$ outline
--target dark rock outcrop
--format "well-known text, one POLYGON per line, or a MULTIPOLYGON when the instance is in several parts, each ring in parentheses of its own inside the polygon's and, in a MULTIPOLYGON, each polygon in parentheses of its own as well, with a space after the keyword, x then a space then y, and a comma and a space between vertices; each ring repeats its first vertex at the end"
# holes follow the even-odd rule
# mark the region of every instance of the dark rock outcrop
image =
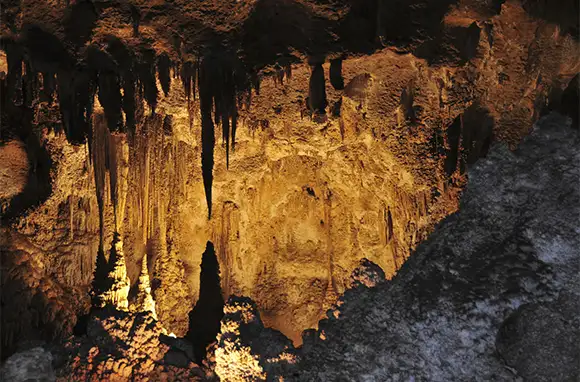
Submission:
POLYGON ((376 264, 365 258, 360 261, 360 262, 358 267, 352 272, 351 277, 351 286, 352 288, 360 286, 364 286, 368 288, 374 287, 380 283, 385 281, 385 274, 383 270, 376 264))
POLYGON ((579 370, 578 353, 580 312, 578 308, 580 256, 579 218, 580 212, 580 138, 569 125, 571 121, 557 114, 550 114, 536 125, 533 132, 513 153, 501 145, 493 147, 487 157, 469 169, 469 182, 462 198, 459 212, 447 218, 410 258, 393 280, 370 289, 357 287, 346 292, 336 313, 321 321, 318 331, 304 338, 303 358, 291 380, 379 380, 383 381, 444 380, 510 381, 522 377, 526 380, 576 381, 579 370))

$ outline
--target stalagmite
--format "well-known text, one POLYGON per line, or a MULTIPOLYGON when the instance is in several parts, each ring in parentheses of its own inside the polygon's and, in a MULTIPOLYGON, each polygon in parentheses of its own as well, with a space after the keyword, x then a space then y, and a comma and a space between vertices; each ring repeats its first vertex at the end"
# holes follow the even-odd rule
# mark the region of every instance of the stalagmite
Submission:
POLYGON ((156 308, 155 302, 151 294, 151 290, 150 281, 147 263, 147 255, 145 254, 142 259, 141 272, 139 276, 137 288, 138 288, 136 300, 135 305, 135 310, 141 312, 151 312, 153 316, 157 319, 156 308))
POLYGON ((205 349, 214 340, 220 329, 220 321, 223 316, 224 301, 220 284, 220 266, 214 248, 213 243, 207 242, 206 250, 203 255, 202 259, 200 277, 200 292, 199 299, 190 313, 190 324, 188 336, 194 345, 194 350, 197 360, 200 361, 205 357, 205 349))
POLYGON ((95 296, 93 304, 96 308, 103 308, 107 306, 112 306, 120 310, 128 310, 128 298, 130 287, 130 281, 127 275, 126 263, 123 251, 123 243, 119 234, 115 233, 113 239, 108 265, 101 260, 97 260, 97 269, 94 275, 104 274, 98 268, 106 265, 108 269, 106 277, 103 281, 101 290, 95 290, 95 296))

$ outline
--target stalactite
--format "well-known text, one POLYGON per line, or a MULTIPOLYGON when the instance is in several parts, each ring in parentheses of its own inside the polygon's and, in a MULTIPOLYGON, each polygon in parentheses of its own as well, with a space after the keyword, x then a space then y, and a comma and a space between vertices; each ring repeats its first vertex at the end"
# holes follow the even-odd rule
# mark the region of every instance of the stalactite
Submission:
POLYGON ((140 92, 154 113, 157 105, 157 89, 155 72, 155 52, 151 50, 145 50, 142 54, 141 61, 137 64, 139 78, 140 92))
POLYGON ((2 46, 6 53, 8 70, 6 80, 6 87, 7 91, 6 98, 9 104, 16 105, 20 103, 21 96, 22 76, 22 67, 24 56, 23 48, 13 40, 8 38, 3 38, 1 41, 2 46))
POLYGON ((45 100, 47 100, 50 105, 54 102, 54 96, 56 89, 56 78, 54 73, 48 72, 43 72, 42 75, 43 83, 42 94, 45 100))
POLYGON ((213 120, 211 114, 213 99, 213 84, 210 65, 209 61, 204 61, 200 67, 199 76, 199 88, 202 130, 202 173, 208 211, 208 219, 211 219, 212 201, 213 168, 214 160, 214 149, 215 141, 213 120))
POLYGON ((342 74, 342 59, 333 59, 330 63, 330 68, 329 75, 331 84, 336 90, 340 90, 344 89, 344 80, 342 74))
POLYGON ((138 76, 135 72, 135 59, 133 54, 126 46, 123 42, 116 38, 110 36, 107 46, 108 53, 112 56, 116 63, 120 76, 120 85, 123 89, 122 100, 122 108, 125 114, 125 128, 131 133, 135 132, 136 96, 136 84, 138 76))
POLYGON ((284 65, 284 72, 285 76, 289 81, 292 77, 292 69, 291 64, 288 64, 284 65))
POLYGON ((23 61, 24 72, 22 76, 22 101, 23 105, 29 108, 33 107, 33 103, 38 99, 40 85, 37 72, 33 68, 31 63, 28 59, 23 61))
POLYGON ((180 75, 186 96, 189 101, 193 95, 194 101, 196 98, 196 93, 197 75, 199 67, 198 61, 192 61, 188 60, 181 65, 180 75))
POLYGON ((121 110, 122 102, 121 89, 117 75, 113 72, 105 71, 101 71, 98 76, 98 81, 99 89, 98 94, 100 103, 103 107, 107 120, 108 126, 110 131, 116 131, 121 130, 122 124, 122 117, 121 110))
POLYGON ((171 79, 170 71, 171 67, 171 61, 165 52, 158 57, 157 61, 157 65, 159 80, 163 91, 166 97, 169 94, 171 79))
POLYGON ((387 213, 387 236, 386 234, 387 239, 387 243, 388 243, 392 240, 394 236, 393 221, 391 212, 390 208, 388 208, 387 213))
POLYGON ((327 106, 328 105, 326 95, 324 70, 321 63, 317 63, 312 66, 312 70, 309 85, 309 93, 308 98, 309 102, 309 107, 312 112, 316 112, 324 114, 327 106))
POLYGON ((458 116, 453 122, 447 129, 446 135, 447 145, 445 161, 445 170, 448 177, 451 177, 457 168, 457 164, 459 152, 459 146, 462 124, 462 116, 458 116))
POLYGON ((96 89, 96 83, 97 79, 94 71, 86 66, 82 65, 71 70, 66 68, 61 68, 57 74, 58 99, 66 134, 69 142, 77 144, 84 142, 87 137, 90 137, 91 126, 90 122, 93 109, 93 102, 96 89))
POLYGON ((105 117, 101 114, 96 114, 93 118, 93 130, 91 146, 92 145, 91 149, 93 160, 93 168, 98 209, 99 209, 99 230, 100 248, 104 248, 104 219, 105 197, 105 189, 107 165, 107 154, 108 136, 109 132, 106 124, 105 117))

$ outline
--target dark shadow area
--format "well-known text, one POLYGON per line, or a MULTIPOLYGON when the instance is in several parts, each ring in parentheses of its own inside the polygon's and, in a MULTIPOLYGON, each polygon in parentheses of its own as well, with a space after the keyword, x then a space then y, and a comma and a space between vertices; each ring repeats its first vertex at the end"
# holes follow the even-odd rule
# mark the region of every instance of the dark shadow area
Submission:
POLYGON ((347 50, 352 51, 370 53, 378 47, 378 37, 383 38, 386 33, 386 27, 384 15, 387 13, 383 10, 386 2, 382 0, 349 0, 348 3, 350 7, 349 11, 338 27, 338 33, 342 42, 347 50))
POLYGON ((523 7, 531 16, 545 20, 550 23, 556 24, 560 26, 562 32, 568 34, 577 40, 579 39, 580 13, 580 3, 576 0, 560 0, 556 1, 542 0, 522 0, 523 7))
POLYGON ((64 20, 64 30, 68 41, 71 41, 76 47, 80 47, 88 41, 99 17, 98 12, 92 1, 86 0, 81 0, 76 2, 68 8, 64 20))
POLYGON ((15 138, 24 144, 28 161, 29 170, 27 180, 22 192, 12 198, 9 203, 9 207, 2 214, 2 225, 9 224, 26 210, 40 204, 47 199, 52 190, 50 172, 52 161, 43 143, 39 137, 34 131, 34 103, 39 93, 40 83, 29 61, 25 59, 24 52, 21 46, 10 40, 2 40, 2 48, 7 52, 8 70, 6 77, 0 80, 2 90, 0 107, 1 141, 7 141, 15 138), (26 71, 21 70, 24 63, 26 71))
POLYGON ((219 264, 215 252, 213 244, 209 240, 202 258, 200 278, 200 290, 199 299, 191 312, 189 317, 190 321, 189 330, 187 337, 193 344, 196 360, 200 365, 206 355, 206 348, 211 342, 215 341, 216 337, 220 330, 220 322, 223 316, 223 312, 224 302, 221 289, 219 264))
POLYGON ((79 306, 72 306, 69 301, 57 301, 63 297, 62 289, 41 276, 41 270, 35 269, 30 260, 31 254, 18 250, 11 250, 6 247, 0 247, 0 261, 2 265, 0 272, 0 337, 0 358, 4 360, 14 353, 21 350, 31 343, 39 341, 44 341, 48 342, 67 337, 71 334, 76 323, 76 316, 74 311, 79 306))
POLYGON ((400 103, 404 113, 405 120, 410 122, 415 123, 417 119, 414 107, 414 97, 415 91, 413 81, 407 85, 407 87, 401 92, 400 103))
POLYGON ((154 114, 157 106, 157 100, 156 69, 156 60, 155 51, 151 49, 143 49, 140 53, 140 58, 137 62, 136 68, 138 73, 138 88, 139 94, 147 103, 154 114))
POLYGON ((136 88, 137 76, 135 72, 135 56, 123 42, 114 36, 107 36, 107 51, 112 57, 116 63, 119 72, 121 85, 123 90, 122 99, 122 107, 125 114, 125 127, 127 131, 134 132, 136 124, 136 88))
POLYGON ((83 336, 87 334, 88 325, 90 318, 90 314, 86 314, 77 317, 77 322, 73 329, 73 335, 78 336, 83 336))
POLYGON ((331 85, 337 90, 344 90, 344 80, 342 74, 342 59, 333 59, 330 63, 330 67, 329 74, 331 85))
POLYGON ((447 176, 451 177, 458 168, 461 174, 464 174, 469 166, 473 164, 480 158, 486 156, 493 139, 493 134, 494 120, 488 111, 475 104, 470 107, 461 115, 457 117, 447 129, 446 133, 447 147, 445 153, 445 160, 444 165, 447 176))
POLYGON ((463 65, 476 56, 481 34, 481 30, 475 22, 474 22, 467 27, 461 26, 455 26, 441 29, 433 38, 420 45, 414 52, 417 57, 426 59, 430 65, 463 65))
POLYGON ((34 68, 39 71, 55 73, 60 69, 72 69, 74 64, 74 60, 69 53, 62 41, 56 36, 39 26, 31 24, 25 24, 22 28, 22 44, 26 51, 27 58, 34 64, 34 68))
POLYGON ((457 3, 457 0, 379 0, 379 5, 375 13, 371 13, 376 19, 378 33, 382 38, 383 42, 403 50, 409 47, 438 35, 442 25, 441 21, 451 5, 457 3))
POLYGON ((157 59, 157 65, 159 80, 163 91, 166 97, 168 94, 170 89, 171 79, 170 71, 171 67, 171 62, 167 54, 163 52, 157 59))
POLYGON ((332 28, 329 20, 317 16, 305 5, 293 0, 261 0, 256 3, 255 8, 244 24, 243 31, 240 38, 246 57, 246 62, 252 67, 261 67, 277 61, 283 57, 290 57, 292 49, 311 54, 319 54, 328 51, 334 43, 334 38, 330 32, 332 28))
POLYGON ((561 110, 562 114, 566 115, 572 118, 572 127, 579 130, 580 109, 579 111, 580 101, 580 74, 576 74, 570 82, 564 91, 562 95, 561 102, 561 110))
POLYGON ((311 112, 316 113, 324 114, 325 110, 328 105, 326 94, 325 85, 325 79, 324 70, 321 63, 317 63, 312 66, 311 71, 311 75, 309 83, 308 105, 311 112))

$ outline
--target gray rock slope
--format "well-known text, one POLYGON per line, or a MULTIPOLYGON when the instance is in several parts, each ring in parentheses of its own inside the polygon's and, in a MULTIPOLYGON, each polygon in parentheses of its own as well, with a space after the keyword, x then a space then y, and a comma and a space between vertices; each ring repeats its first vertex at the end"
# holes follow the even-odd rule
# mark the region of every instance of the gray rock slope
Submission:
POLYGON ((289 380, 304 381, 579 381, 580 263, 580 146, 578 133, 570 127, 570 121, 557 114, 551 114, 537 123, 532 134, 523 141, 514 153, 503 146, 496 146, 469 171, 469 183, 463 195, 459 211, 442 222, 428 240, 422 244, 392 281, 382 283, 374 288, 357 288, 347 291, 335 311, 328 314, 328 319, 321 321, 318 333, 305 337, 302 361, 289 380))

